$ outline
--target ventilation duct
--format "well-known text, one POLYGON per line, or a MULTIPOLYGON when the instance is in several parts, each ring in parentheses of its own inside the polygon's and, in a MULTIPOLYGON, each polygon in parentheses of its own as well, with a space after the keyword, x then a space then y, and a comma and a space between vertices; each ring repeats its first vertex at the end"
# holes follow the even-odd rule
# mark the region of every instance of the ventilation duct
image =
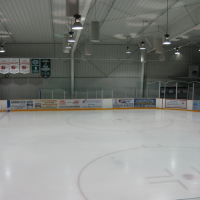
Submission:
POLYGON ((99 42, 100 40, 100 27, 99 29, 100 25, 100 22, 98 21, 92 21, 91 23, 90 36, 90 40, 93 42, 99 42))
POLYGON ((89 39, 85 41, 85 55, 92 55, 92 44, 90 40, 89 39))
POLYGON ((163 51, 163 46, 162 48, 163 41, 162 43, 162 38, 156 38, 155 41, 155 45, 156 53, 162 53, 163 51))
POLYGON ((66 16, 69 17, 73 16, 79 13, 79 0, 66 0, 66 16))
POLYGON ((165 61, 165 53, 164 49, 162 49, 162 53, 159 54, 159 61, 165 61))

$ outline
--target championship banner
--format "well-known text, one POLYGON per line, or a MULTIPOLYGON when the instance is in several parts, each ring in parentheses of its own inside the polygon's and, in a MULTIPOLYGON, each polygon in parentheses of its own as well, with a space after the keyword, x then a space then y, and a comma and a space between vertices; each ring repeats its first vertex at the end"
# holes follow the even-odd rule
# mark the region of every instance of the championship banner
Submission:
POLYGON ((51 60, 49 59, 41 59, 41 76, 45 78, 45 79, 51 76, 51 60))
POLYGON ((10 73, 14 74, 19 73, 19 59, 11 58, 9 61, 9 63, 10 73))
POLYGON ((39 64, 39 59, 32 59, 31 61, 32 69, 32 73, 39 73, 39 66, 40 62, 39 64))
POLYGON ((20 58, 20 73, 27 74, 25 73, 30 73, 30 59, 24 58, 20 58))
POLYGON ((113 99, 113 108, 119 108, 130 107, 134 107, 134 99, 113 99))
POLYGON ((156 99, 134 99, 134 107, 156 107, 156 99))
POLYGON ((81 108, 102 108, 102 99, 82 99, 81 102, 81 108))
POLYGON ((200 110, 200 101, 193 101, 193 110, 200 110))
POLYGON ((80 108, 80 105, 81 101, 79 100, 75 100, 72 99, 68 100, 58 100, 58 109, 62 109, 73 108, 80 108))
POLYGON ((166 99, 165 103, 165 107, 168 108, 174 108, 187 109, 187 100, 168 100, 166 99))
POLYGON ((10 109, 13 110, 21 110, 30 109, 34 109, 34 100, 10 100, 10 109))
POLYGON ((41 109, 57 109, 57 100, 41 100, 41 109))
POLYGON ((0 73, 5 74, 9 73, 9 60, 7 59, 2 58, 1 60, 0 58, 0 73))

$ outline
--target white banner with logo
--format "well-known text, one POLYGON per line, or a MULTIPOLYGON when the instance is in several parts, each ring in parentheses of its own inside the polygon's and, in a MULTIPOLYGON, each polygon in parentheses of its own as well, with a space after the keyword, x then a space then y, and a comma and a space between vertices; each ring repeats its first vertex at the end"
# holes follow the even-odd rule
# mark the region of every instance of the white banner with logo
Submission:
POLYGON ((81 100, 70 99, 68 100, 58 100, 58 108, 60 109, 75 108, 80 108, 80 104, 81 100))
POLYGON ((82 99, 81 102, 81 108, 102 108, 102 99, 82 99))
POLYGON ((113 99, 113 108, 119 108, 130 107, 134 107, 134 99, 113 99))
POLYGON ((0 61, 0 73, 5 74, 9 73, 9 59, 3 58, 1 58, 0 61))
POLYGON ((21 110, 30 109, 34 109, 34 100, 10 100, 10 109, 13 110, 21 110))
POLYGON ((168 108, 174 108, 187 109, 187 100, 168 100, 166 99, 165 107, 168 108))
POLYGON ((9 63, 10 73, 14 74, 19 73, 19 59, 11 58, 9 61, 9 63))
POLYGON ((27 74, 25 73, 30 73, 30 59, 24 58, 20 58, 20 73, 27 74))

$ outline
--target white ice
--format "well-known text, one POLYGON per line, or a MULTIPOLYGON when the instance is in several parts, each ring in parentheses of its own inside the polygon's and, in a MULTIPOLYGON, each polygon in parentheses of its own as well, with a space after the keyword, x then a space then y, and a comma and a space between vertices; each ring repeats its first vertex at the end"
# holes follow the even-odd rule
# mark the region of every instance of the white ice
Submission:
POLYGON ((86 111, 22 112, 0 113, 0 200, 170 200, 200 197, 200 112, 193 112, 169 110, 112 110, 86 111))

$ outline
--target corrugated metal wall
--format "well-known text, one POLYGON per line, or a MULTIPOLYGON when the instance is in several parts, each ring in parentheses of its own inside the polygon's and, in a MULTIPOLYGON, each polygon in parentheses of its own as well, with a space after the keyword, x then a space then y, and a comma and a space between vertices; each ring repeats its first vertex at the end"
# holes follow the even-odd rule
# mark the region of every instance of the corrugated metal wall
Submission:
MULTIPOLYGON (((148 60, 150 60, 145 65, 145 77, 149 78, 153 77, 158 78, 166 78, 175 76, 178 77, 187 77, 188 75, 188 68, 190 65, 194 65, 199 64, 199 53, 198 48, 189 47, 185 47, 180 49, 181 54, 179 55, 175 55, 175 50, 170 51, 165 53, 166 60, 164 62, 160 61, 158 61, 159 57, 159 55, 154 53, 150 54, 148 54, 148 60)), ((173 47, 167 47, 169 48, 165 49, 167 51, 173 47)))
MULTIPOLYGON (((0 54, 0 57, 17 58, 65 58, 69 58, 71 54, 63 54, 62 49, 62 44, 55 44, 55 48, 54 49, 54 44, 15 44, 17 45, 12 44, 8 44, 4 46, 6 51, 4 54, 0 54)), ((63 77, 70 77, 70 60, 55 59, 51 59, 51 76, 52 78, 63 77)), ((10 77, 18 77, 22 78, 27 77, 40 77, 40 74, 34 74, 30 73, 28 74, 24 74, 18 73, 20 74, 9 74, 10 77)), ((1 75, 2 78, 5 75, 1 75)))
MULTIPOLYGON (((93 77, 104 78, 108 77, 111 78, 120 78, 118 77, 125 78, 129 78, 131 77, 136 78, 140 77, 140 71, 141 66, 140 57, 140 53, 138 47, 139 46, 130 46, 131 54, 126 54, 126 50, 127 46, 125 45, 94 45, 93 43, 92 48, 92 56, 88 57, 91 60, 80 60, 75 62, 75 76, 76 78, 83 77, 87 78, 85 77, 95 78, 93 77), (131 60, 125 60, 127 59, 133 59, 131 60)), ((75 53, 75 57, 82 57, 84 52, 84 45, 81 45, 77 50, 75 53)))
MULTIPOLYGON (((103 45, 93 44, 93 55, 89 57, 88 56, 89 60, 83 60, 84 48, 83 43, 75 52, 75 58, 81 58, 75 60, 75 78, 137 78, 141 76, 141 71, 140 52, 138 46, 130 46, 131 54, 126 54, 126 45, 103 45)), ((148 54, 148 61, 145 65, 145 78, 167 78, 173 76, 187 76, 188 72, 188 67, 191 65, 198 64, 199 54, 198 48, 185 47, 181 49, 181 54, 182 55, 178 56, 173 53, 176 51, 170 51, 166 53, 166 61, 162 62, 157 60, 159 55, 153 54, 155 53, 148 54)), ((5 45, 6 53, 0 55, 0 57, 35 58, 70 58, 70 54, 63 54, 62 49, 62 44, 56 44, 54 49, 54 44, 8 44, 5 45)), ((52 69, 51 78, 70 77, 70 60, 56 59, 52 59, 52 69)), ((25 75, 21 74, 10 74, 10 77, 40 77, 40 74, 34 74, 30 73, 25 75)), ((170 46, 166 51, 173 48, 170 46)), ((2 74, 1 77, 5 77, 2 74)))

